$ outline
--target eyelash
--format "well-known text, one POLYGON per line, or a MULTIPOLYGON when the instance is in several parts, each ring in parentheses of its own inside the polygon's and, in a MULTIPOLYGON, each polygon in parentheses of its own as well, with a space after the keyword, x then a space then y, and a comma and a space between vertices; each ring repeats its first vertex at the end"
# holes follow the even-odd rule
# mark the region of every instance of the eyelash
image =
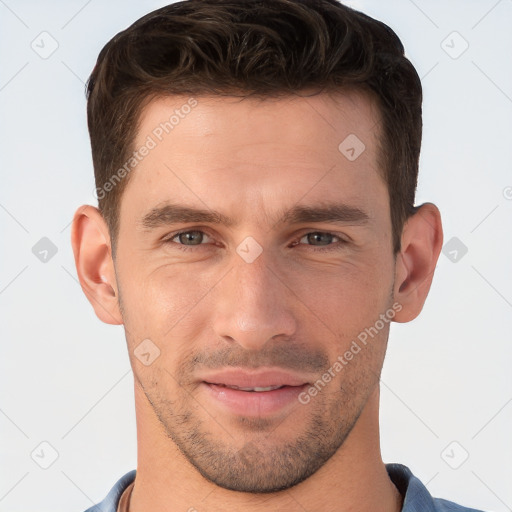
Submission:
MULTIPOLYGON (((327 246, 318 247, 310 245, 312 247, 314 252, 329 252, 335 250, 339 250, 349 242, 334 233, 323 231, 310 231, 303 234, 294 245, 308 245, 310 244, 299 244, 301 239, 310 234, 326 234, 338 239, 338 244, 333 243, 327 246)), ((171 241, 180 235, 193 232, 199 232, 208 236, 210 236, 207 232, 200 230, 185 230, 174 233, 161 240, 166 244, 175 244, 181 250, 186 252, 192 250, 196 247, 207 244, 199 244, 195 246, 187 246, 183 244, 171 241)))

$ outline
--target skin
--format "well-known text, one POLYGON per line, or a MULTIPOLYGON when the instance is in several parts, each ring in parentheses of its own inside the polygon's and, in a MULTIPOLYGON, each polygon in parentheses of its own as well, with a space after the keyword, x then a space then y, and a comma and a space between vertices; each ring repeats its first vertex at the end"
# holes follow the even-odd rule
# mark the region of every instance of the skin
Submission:
MULTIPOLYGON (((86 204, 78 209, 73 220, 72 241, 79 280, 99 319, 109 324, 124 324, 133 373, 137 422, 138 466, 129 510, 196 511, 400 511, 403 501, 387 473, 381 457, 379 439, 379 379, 388 340, 389 322, 306 404, 296 403, 269 417, 242 417, 223 409, 203 391, 201 376, 207 368, 219 370, 232 365, 243 368, 275 367, 292 370, 314 383, 351 345, 353 340, 395 304, 399 308, 392 321, 405 322, 415 319, 424 305, 443 240, 439 210, 428 202, 403 226, 401 253, 393 255, 389 195, 378 166, 379 112, 371 98, 355 92, 262 100, 210 97, 196 97, 198 104, 133 170, 121 201, 118 245, 114 261, 108 229, 98 209, 86 204), (232 225, 193 222, 161 225, 147 231, 140 222, 145 213, 167 201, 221 212, 237 221, 232 225), (366 212, 366 221, 283 223, 283 212, 297 205, 312 206, 329 202, 343 203, 366 212), (350 133, 365 143, 365 151, 351 162, 337 148, 350 133), (250 235, 264 250, 251 264, 241 258, 235 249, 250 235), (133 352, 147 338, 159 348, 161 355, 146 367, 133 352), (195 231, 196 245, 173 235, 179 231, 195 231), (319 240, 307 233, 324 233, 319 240)), ((152 100, 143 112, 135 147, 140 147, 155 128, 190 98, 177 96, 152 100)))

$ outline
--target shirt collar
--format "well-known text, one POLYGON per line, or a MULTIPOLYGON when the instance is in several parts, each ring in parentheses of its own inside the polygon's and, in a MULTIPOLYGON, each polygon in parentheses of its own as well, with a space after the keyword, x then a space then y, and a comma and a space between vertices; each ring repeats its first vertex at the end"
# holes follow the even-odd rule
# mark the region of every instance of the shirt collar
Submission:
POLYGON ((403 504, 402 512, 436 512, 435 502, 429 492, 419 479, 413 475, 410 469, 402 464, 394 463, 389 463, 385 465, 390 478, 404 499, 403 504))

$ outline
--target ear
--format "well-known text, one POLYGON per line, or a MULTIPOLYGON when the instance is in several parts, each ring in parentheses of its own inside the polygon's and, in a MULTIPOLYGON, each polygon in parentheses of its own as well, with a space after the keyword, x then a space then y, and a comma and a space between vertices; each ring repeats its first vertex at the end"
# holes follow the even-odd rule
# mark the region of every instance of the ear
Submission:
POLYGON ((78 277, 83 290, 99 319, 107 324, 118 325, 123 323, 118 300, 119 296, 111 250, 109 231, 103 217, 98 209, 89 205, 84 205, 76 210, 72 223, 71 240, 78 277))
POLYGON ((398 322, 409 322, 418 316, 422 309, 430 288, 440 252, 442 247, 443 237, 441 218, 439 210, 434 204, 424 203, 405 223, 401 239, 401 249, 396 258, 395 275, 394 300, 402 306, 401 310, 396 313, 394 320, 398 322))

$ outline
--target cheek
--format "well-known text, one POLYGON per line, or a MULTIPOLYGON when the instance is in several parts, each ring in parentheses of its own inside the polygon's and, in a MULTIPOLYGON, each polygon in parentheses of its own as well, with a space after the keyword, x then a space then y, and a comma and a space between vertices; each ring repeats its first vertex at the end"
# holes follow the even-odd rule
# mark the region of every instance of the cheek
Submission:
POLYGON ((297 272, 288 275, 290 286, 307 307, 309 316, 314 315, 318 317, 326 327, 338 336, 351 336, 368 326, 373 324, 380 314, 384 313, 390 305, 393 281, 393 271, 391 263, 383 261, 379 263, 375 261, 363 261, 351 264, 342 263, 324 268, 309 269, 301 273, 297 272))
POLYGON ((213 287, 218 279, 214 273, 206 271, 197 272, 179 265, 163 265, 148 273, 136 269, 145 267, 131 264, 118 274, 121 285, 123 307, 125 315, 125 327, 138 338, 145 337, 161 340, 170 336, 181 329, 192 321, 195 309, 213 287))

